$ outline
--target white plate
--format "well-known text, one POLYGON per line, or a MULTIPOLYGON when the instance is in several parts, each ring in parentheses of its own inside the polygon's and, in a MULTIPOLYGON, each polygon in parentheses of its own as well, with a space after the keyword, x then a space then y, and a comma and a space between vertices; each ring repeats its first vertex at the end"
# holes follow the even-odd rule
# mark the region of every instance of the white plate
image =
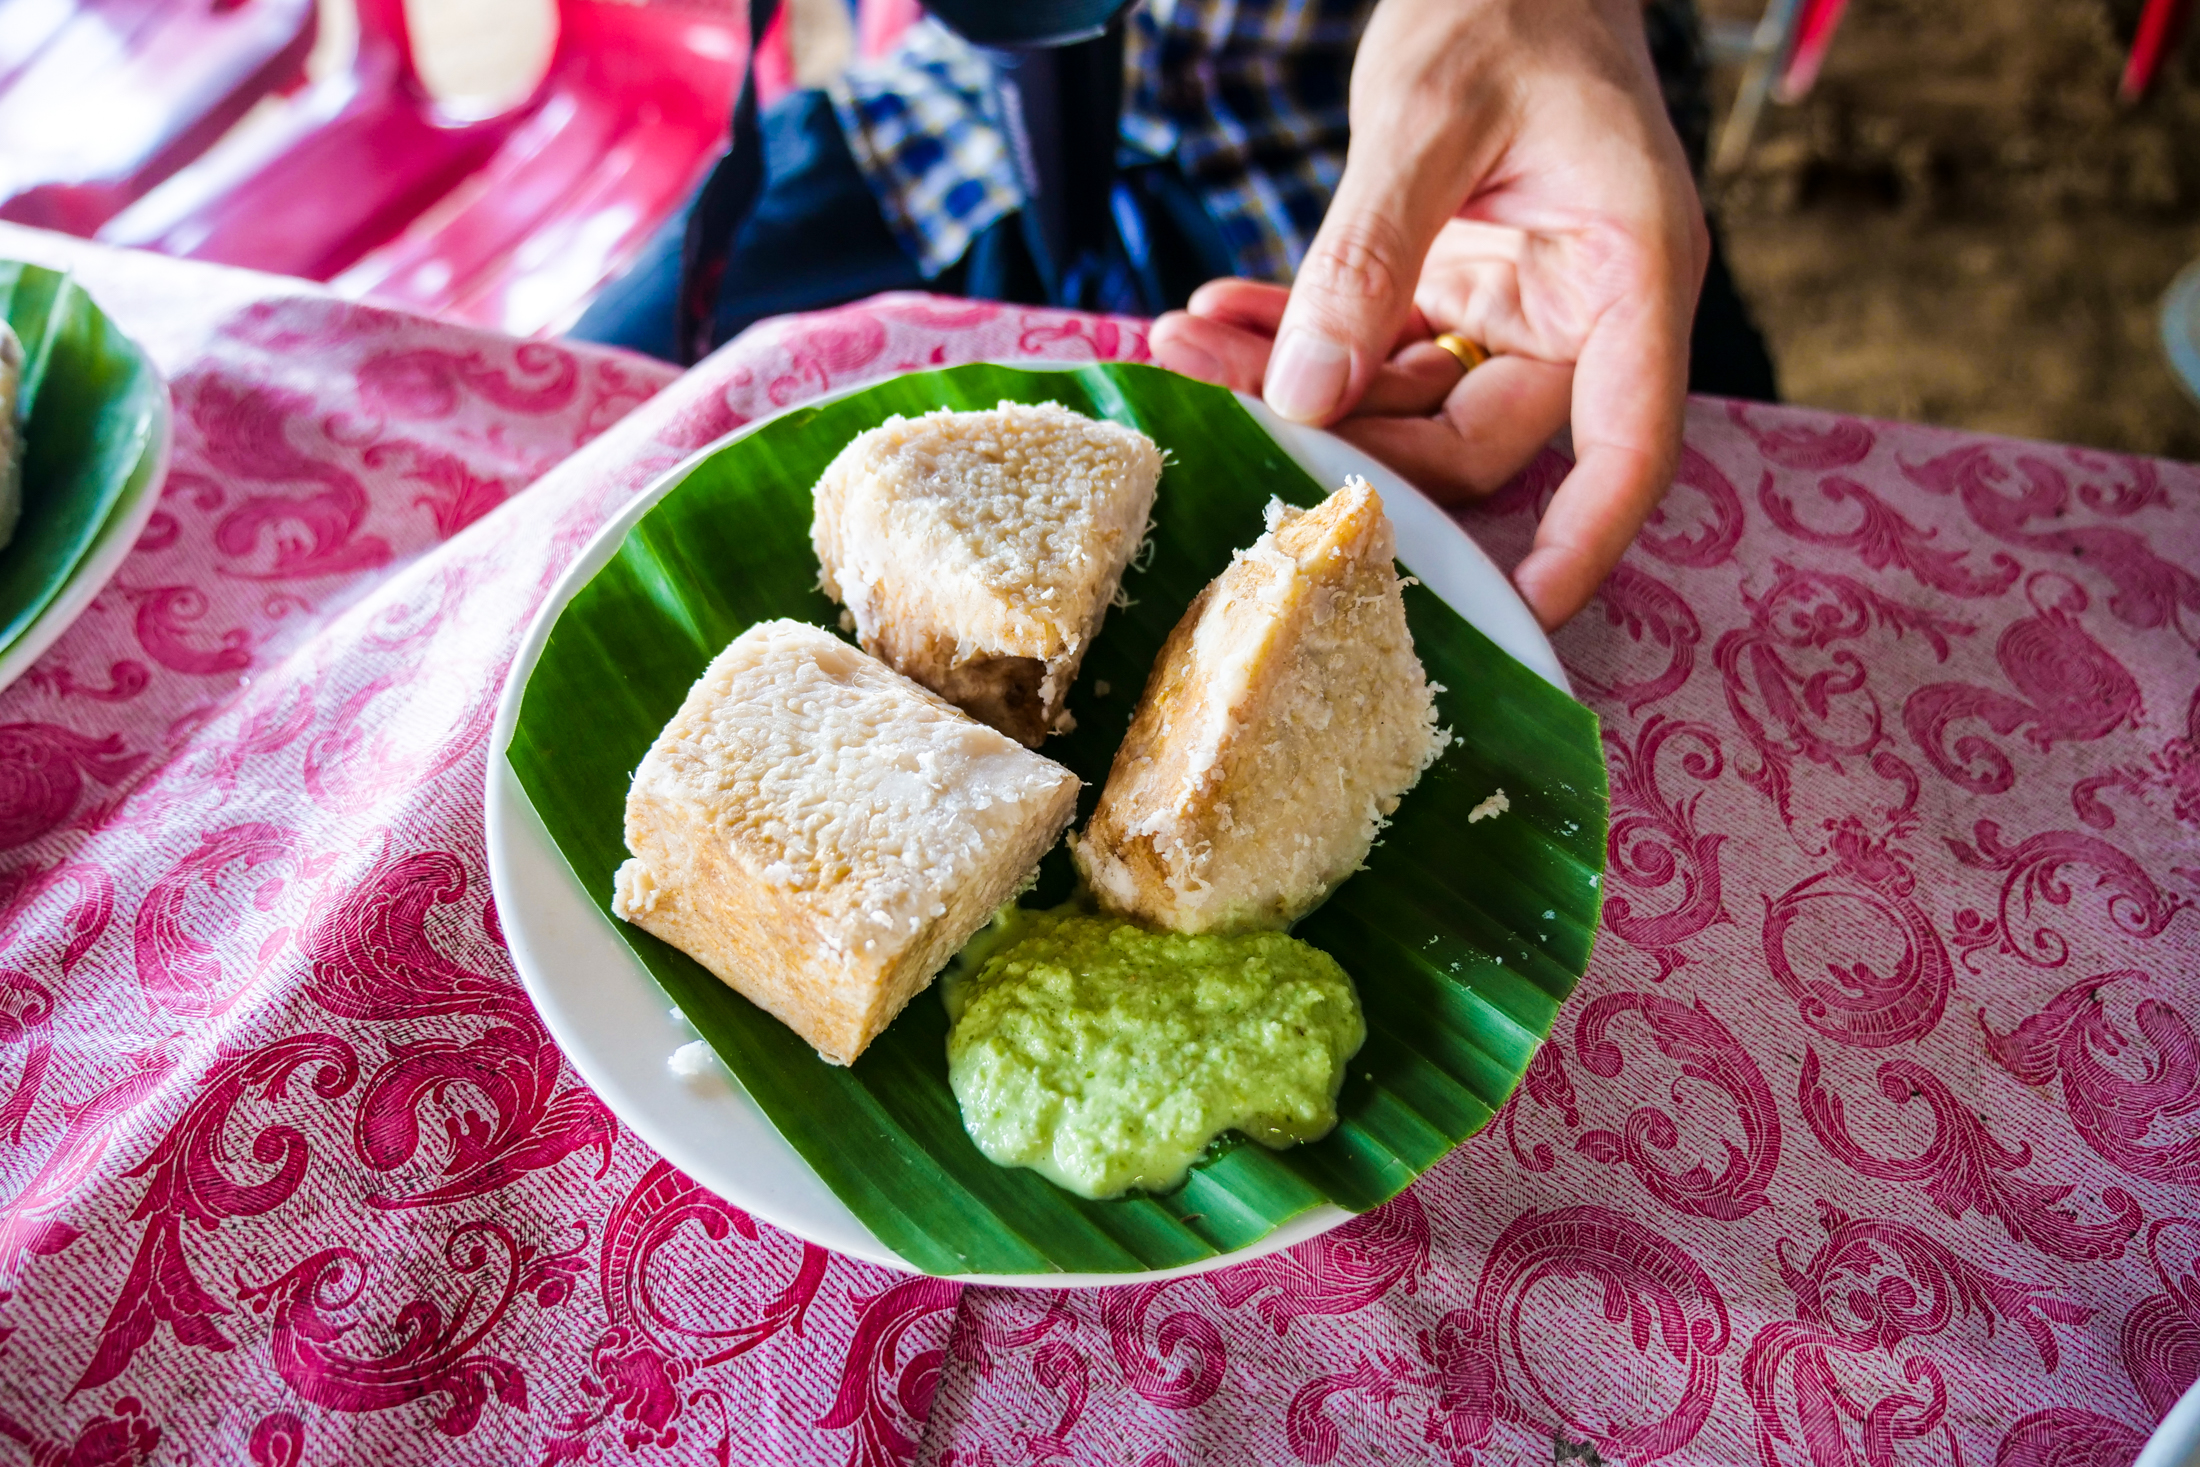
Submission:
POLYGON ((2200 1381, 2196 1381, 2170 1409, 2130 1467, 2200 1467, 2200 1381))
POLYGON ((159 386, 151 440, 125 486, 68 578, 46 607, 0 653, 0 690, 13 683, 76 621, 115 574, 134 546, 158 503, 169 471, 173 438, 172 410, 165 381, 148 360, 146 364, 159 386))
MULTIPOLYGON (((700 451, 656 481, 600 532, 559 581, 524 639, 500 698, 488 769, 486 835, 493 890, 512 957, 548 1029, 586 1082, 654 1150, 722 1198, 807 1241, 907 1272, 912 1266, 878 1240, 822 1182, 729 1076, 706 1083, 679 1080, 668 1067, 669 1056, 695 1036, 562 858, 506 760, 527 680, 565 603, 613 556, 630 528, 701 459, 759 426, 757 422, 700 451)), ((1499 569, 1441 509, 1376 461, 1326 432, 1286 423, 1253 398, 1241 398, 1257 419, 1317 481, 1334 487, 1353 474, 1365 475, 1380 491, 1396 529, 1402 563, 1487 637, 1557 687, 1571 689, 1541 629, 1499 569)), ((1352 1216, 1332 1204, 1295 1217, 1246 1248, 1176 1268, 1121 1274, 971 1275, 966 1281, 996 1286, 1079 1287, 1151 1282, 1208 1271, 1276 1251, 1328 1231, 1352 1216)), ((1082 363, 1011 363, 1041 369, 1082 363)))

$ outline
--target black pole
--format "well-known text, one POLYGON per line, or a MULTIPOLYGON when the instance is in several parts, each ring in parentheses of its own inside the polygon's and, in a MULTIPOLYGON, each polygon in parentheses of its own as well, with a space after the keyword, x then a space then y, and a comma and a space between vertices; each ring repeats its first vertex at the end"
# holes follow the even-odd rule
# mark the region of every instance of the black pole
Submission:
POLYGON ((994 72, 996 105, 1026 196, 1024 236, 1046 294, 1055 304, 1073 304, 1076 280, 1107 257, 1115 239, 1110 200, 1115 181, 1116 139, 1121 100, 1123 35, 1119 17, 1095 37, 1057 46, 983 48, 994 72))
POLYGON ((1083 305, 1117 249, 1112 203, 1122 92, 1125 0, 928 0, 929 9, 978 47, 993 67, 996 117, 1008 141, 1026 197, 1021 233, 1047 299, 1057 305, 1083 305))

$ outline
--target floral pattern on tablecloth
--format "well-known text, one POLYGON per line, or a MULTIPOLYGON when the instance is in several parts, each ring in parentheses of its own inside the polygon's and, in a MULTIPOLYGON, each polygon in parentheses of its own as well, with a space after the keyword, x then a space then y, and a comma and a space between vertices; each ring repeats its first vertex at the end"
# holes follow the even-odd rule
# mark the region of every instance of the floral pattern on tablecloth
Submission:
MULTIPOLYGON (((109 590, 0 706, 0 1455, 44 1463, 849 1463, 849 1467, 1530 1462, 1589 1449, 1627 1463, 2122 1464, 2200 1368, 2200 482, 2187 467, 1815 413, 1697 402, 1677 488, 1598 603, 1555 642, 1604 724, 1614 799, 1606 922, 1591 972, 1498 1121, 1394 1203, 1298 1249, 1207 1277, 1088 1293, 962 1289, 825 1254, 703 1192, 636 1142, 562 1064, 506 959, 482 853, 483 752, 495 695, 521 632, 571 554, 639 487, 702 442, 781 407, 885 373, 984 357, 1143 356, 1136 323, 906 296, 759 328, 686 377, 613 353, 466 332, 269 283, 195 333, 147 323, 176 389, 177 455, 160 511, 109 590)), ((1464 522, 1502 562, 1517 559, 1566 465, 1556 448, 1464 522)), ((112 278, 171 272, 184 293, 196 267, 99 257, 112 278)))

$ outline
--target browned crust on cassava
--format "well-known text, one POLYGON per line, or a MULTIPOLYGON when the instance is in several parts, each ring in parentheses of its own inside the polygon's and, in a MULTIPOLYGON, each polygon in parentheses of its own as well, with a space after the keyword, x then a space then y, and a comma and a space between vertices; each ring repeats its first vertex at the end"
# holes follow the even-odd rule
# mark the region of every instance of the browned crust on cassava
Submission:
POLYGON ((1005 404, 986 412, 940 412, 890 421, 850 442, 816 486, 813 536, 824 591, 846 606, 865 649, 1030 748, 1068 726, 1068 692, 1141 540, 1162 464, 1152 440, 1123 425, 1089 419, 1054 404, 1005 404))

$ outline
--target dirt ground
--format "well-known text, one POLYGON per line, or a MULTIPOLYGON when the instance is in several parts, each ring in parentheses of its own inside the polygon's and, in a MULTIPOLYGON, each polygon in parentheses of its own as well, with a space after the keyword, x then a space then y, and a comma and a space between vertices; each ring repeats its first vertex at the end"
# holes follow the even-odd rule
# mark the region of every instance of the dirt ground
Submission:
MULTIPOLYGON (((1784 397, 1798 403, 2200 460, 2200 413, 2168 370, 2158 339, 2159 297, 2180 268, 2200 255, 2200 44, 2189 43, 2138 109, 2119 109, 2113 96, 2138 6, 2118 0, 1852 0, 1816 90, 1799 105, 1768 107, 1745 166, 1709 190, 1739 281, 1773 347, 1784 397)), ((1708 14, 1753 21, 1757 0, 1706 0, 1708 14)))

